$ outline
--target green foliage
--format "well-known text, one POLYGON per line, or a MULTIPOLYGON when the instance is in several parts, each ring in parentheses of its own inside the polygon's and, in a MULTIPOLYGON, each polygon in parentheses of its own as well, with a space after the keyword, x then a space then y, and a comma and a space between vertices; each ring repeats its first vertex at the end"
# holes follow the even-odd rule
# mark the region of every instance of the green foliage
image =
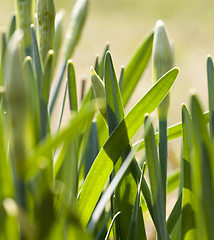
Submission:
POLYGON ((214 229, 212 225, 214 218, 214 154, 213 150, 214 72, 212 58, 208 56, 207 63, 209 112, 204 113, 196 95, 191 96, 190 114, 184 103, 182 107, 182 121, 175 125, 167 128, 169 101, 169 93, 179 73, 178 67, 173 68, 174 61, 173 52, 168 41, 163 23, 159 20, 156 26, 141 43, 126 66, 122 68, 118 79, 108 44, 101 58, 95 57, 95 65, 90 70, 91 86, 83 99, 79 99, 75 69, 75 64, 70 58, 79 40, 88 13, 88 0, 77 0, 72 12, 62 49, 62 61, 58 63, 63 36, 62 26, 63 12, 57 12, 55 20, 55 5, 53 1, 37 0, 38 36, 34 27, 32 1, 16 1, 17 13, 12 18, 8 33, 2 32, 0 79, 0 235, 0 239, 28 239, 32 240, 43 239, 98 239, 123 239, 148 240, 146 212, 150 216, 155 228, 157 239, 163 240, 170 239, 214 239, 214 229), (131 97, 152 55, 155 84, 140 99, 126 115, 124 108, 131 97), (167 141, 182 137, 181 168, 167 175, 167 141), (56 104, 60 86, 65 81, 57 127, 53 128, 50 123, 55 117, 52 112, 56 104), (167 194, 178 188, 179 193, 172 210, 166 220, 167 194), (151 115, 158 107, 159 129, 154 133, 151 115), (71 117, 66 126, 61 127, 67 99, 71 117), (142 125, 144 130, 143 136, 134 145, 131 141, 142 125), (140 168, 136 155, 137 151, 143 161, 140 168), (56 82, 55 89, 51 87, 53 78, 56 82))

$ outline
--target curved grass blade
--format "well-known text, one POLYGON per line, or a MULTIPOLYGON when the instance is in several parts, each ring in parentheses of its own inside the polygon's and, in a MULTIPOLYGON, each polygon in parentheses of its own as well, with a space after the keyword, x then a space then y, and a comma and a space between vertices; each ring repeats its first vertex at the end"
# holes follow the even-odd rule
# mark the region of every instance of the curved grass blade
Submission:
POLYGON ((117 212, 114 216, 109 227, 108 231, 106 235, 105 240, 108 240, 111 230, 113 226, 113 224, 115 221, 117 217, 120 213, 121 212, 117 212))
POLYGON ((79 197, 78 209, 78 213, 81 217, 81 220, 84 226, 86 226, 92 212, 106 182, 110 174, 113 169, 113 164, 115 164, 120 156, 127 146, 129 142, 135 134, 143 124, 142 115, 153 112, 168 92, 175 80, 178 74, 178 69, 174 68, 161 78, 139 101, 130 111, 120 123, 111 135, 103 147, 100 151, 85 181, 79 197), (85 211, 85 204, 87 204, 87 211, 85 211), (91 195, 91 191, 93 191, 93 196, 91 195), (99 175, 95 174, 99 172, 99 175))
POLYGON ((148 34, 148 35, 142 42, 134 54, 126 67, 125 67, 123 84, 121 93, 124 106, 126 106, 127 103, 136 86, 146 67, 150 58, 152 52, 153 38, 154 33, 152 30, 152 32, 148 34))
POLYGON ((183 178, 182 183, 183 181, 183 187, 182 210, 181 231, 181 235, 182 239, 198 239, 198 235, 196 226, 195 217, 196 210, 195 207, 195 196, 193 192, 192 179, 192 167, 191 156, 192 152, 191 152, 193 147, 192 144, 193 144, 192 139, 193 135, 192 122, 188 111, 185 105, 183 105, 182 108, 182 115, 183 137, 183 165, 182 163, 183 169, 182 168, 183 175, 182 173, 183 178))
POLYGON ((121 93, 122 89, 124 78, 124 73, 125 69, 123 65, 121 68, 121 70, 119 80, 119 86, 120 91, 121 93))
MULTIPOLYGON (((156 229, 160 240, 165 240, 169 238, 167 231, 165 219, 165 209, 164 202, 163 187, 161 179, 161 171, 159 162, 158 158, 157 149, 156 143, 154 135, 154 130, 152 125, 151 123, 148 133, 146 133, 145 138, 145 148, 146 152, 148 169, 151 188, 152 197, 154 213, 154 216, 156 224, 156 229)), ((149 117, 150 116, 146 116, 145 121, 146 122, 149 117)))
POLYGON ((194 156, 193 171, 194 179, 193 181, 194 191, 198 200, 197 204, 198 224, 201 235, 205 239, 214 239, 214 230, 213 226, 214 218, 214 209, 213 205, 214 199, 214 160, 213 153, 208 132, 206 127, 206 123, 204 119, 200 105, 195 95, 193 95, 191 101, 191 107, 193 127, 195 145, 194 148, 195 151, 194 156))

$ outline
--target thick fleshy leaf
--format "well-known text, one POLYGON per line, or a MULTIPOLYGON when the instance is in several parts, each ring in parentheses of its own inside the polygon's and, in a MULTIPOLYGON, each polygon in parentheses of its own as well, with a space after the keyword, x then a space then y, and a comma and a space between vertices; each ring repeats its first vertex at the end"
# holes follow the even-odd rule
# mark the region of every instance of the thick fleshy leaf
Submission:
POLYGON ((161 78, 139 101, 130 111, 120 123, 111 135, 99 153, 85 181, 79 197, 78 210, 83 225, 86 226, 89 219, 97 201, 108 178, 110 174, 113 169, 113 164, 115 164, 118 159, 127 146, 129 142, 143 124, 142 116, 146 113, 150 113, 154 111, 159 104, 168 92, 175 80, 178 74, 178 69, 174 68, 161 78), (88 207, 86 212, 85 206, 86 203, 88 207), (93 195, 91 195, 91 191, 93 191, 93 195))

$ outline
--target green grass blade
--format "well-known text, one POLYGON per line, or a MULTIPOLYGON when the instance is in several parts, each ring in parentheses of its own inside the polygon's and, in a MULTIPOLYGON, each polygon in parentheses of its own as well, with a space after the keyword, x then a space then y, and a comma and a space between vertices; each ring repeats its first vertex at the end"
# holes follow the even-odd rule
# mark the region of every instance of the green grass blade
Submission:
POLYGON ((47 106, 48 103, 49 95, 50 94, 50 90, 53 74, 53 66, 54 54, 53 50, 49 50, 46 56, 45 62, 44 65, 44 77, 41 88, 42 93, 42 97, 47 106))
POLYGON ((61 144, 65 142, 66 143, 67 143, 78 134, 83 134, 86 129, 87 125, 90 123, 93 118, 94 114, 96 110, 95 101, 91 101, 91 102, 81 107, 81 108, 78 115, 74 115, 67 127, 63 129, 54 137, 49 134, 44 140, 44 142, 36 147, 34 150, 29 153, 27 161, 28 163, 28 174, 26 177, 27 179, 32 176, 35 172, 36 167, 38 158, 41 156, 48 157, 52 152, 54 150, 61 144))
POLYGON ((67 61, 71 56, 74 50, 76 45, 78 42, 80 38, 85 21, 87 16, 88 8, 89 3, 88 0, 77 0, 74 6, 71 14, 71 18, 66 34, 65 33, 66 38, 64 44, 63 51, 64 57, 64 61, 67 62, 67 61))
POLYGON ((33 57, 35 69, 37 79, 38 91, 41 97, 41 87, 44 75, 43 68, 41 61, 40 55, 38 47, 36 32, 35 33, 34 25, 31 25, 31 29, 32 45, 33 57))
POLYGON ((140 78, 142 75, 147 65, 150 58, 152 52, 153 38, 154 32, 152 32, 148 34, 148 35, 142 42, 125 68, 123 84, 122 89, 122 99, 125 107, 127 103, 140 78))
POLYGON ((58 123, 56 131, 56 133, 58 133, 60 129, 61 124, 64 111, 66 97, 68 85, 68 81, 66 81, 65 89, 64 92, 63 99, 60 111, 58 123))
MULTIPOLYGON (((109 50, 106 54, 104 75, 107 110, 108 125, 109 129, 109 135, 113 132, 115 128, 124 117, 124 111, 123 107, 122 100, 116 75, 114 68, 112 59, 109 50)), ((118 206, 119 211, 121 211, 121 217, 118 218, 121 230, 122 238, 126 238, 128 235, 129 226, 133 208, 135 201, 135 197, 137 190, 137 186, 135 180, 135 175, 133 171, 132 172, 132 166, 127 170, 127 174, 115 190, 115 195, 117 200, 118 206), (124 191, 128 185, 129 187, 129 191, 124 191), (126 198, 123 197, 126 195, 126 198)), ((119 170, 123 162, 126 158, 131 150, 131 146, 127 146, 126 150, 125 150, 121 156, 121 160, 117 161, 114 167, 114 173, 116 174, 119 170)), ((139 236, 143 234, 141 231, 142 227, 142 220, 139 224, 139 236)), ((141 211, 140 217, 141 220, 143 217, 141 211)), ((120 236, 116 236, 117 239, 120 236)))
POLYGON ((68 90, 69 96, 70 110, 77 111, 78 109, 77 90, 76 92, 76 80, 74 66, 72 61, 68 61, 68 90))
POLYGON ((175 204, 167 220, 167 229, 169 234, 171 235, 176 225, 177 224, 182 213, 182 194, 181 193, 179 197, 178 198, 178 199, 175 204))
POLYGON ((16 16, 17 15, 13 14, 10 24, 9 28, 8 37, 8 42, 9 40, 15 31, 16 29, 16 16))
POLYGON ((137 240, 138 238, 138 223, 141 222, 141 227, 143 227, 142 232, 143 233, 140 237, 141 240, 145 240, 147 239, 146 234, 144 222, 143 218, 141 219, 138 218, 142 216, 139 212, 142 212, 142 210, 140 206, 140 193, 142 186, 141 186, 143 182, 143 178, 145 166, 144 164, 143 171, 142 169, 140 180, 138 185, 138 189, 135 200, 133 211, 129 228, 128 240, 137 240))
POLYGON ((87 175, 99 151, 98 138, 97 127, 96 122, 92 122, 90 133, 87 146, 85 153, 84 160, 84 177, 86 178, 87 175))
POLYGON ((179 185, 180 177, 180 169, 173 171, 172 173, 168 175, 167 180, 167 193, 169 193, 176 189, 179 185))
POLYGON ((2 34, 1 32, 2 36, 1 41, 2 41, 1 48, 1 59, 0 74, 0 86, 4 85, 3 80, 2 82, 3 78, 2 80, 3 76, 2 77, 3 73, 3 71, 2 73, 4 66, 4 58, 6 50, 7 45, 6 34, 6 30, 2 30, 2 34))
POLYGON ((210 56, 207 59, 207 74, 208 92, 209 103, 210 121, 210 134, 212 141, 214 138, 214 69, 213 62, 210 56))
POLYGON ((196 211, 194 201, 195 203, 195 196, 193 192, 192 179, 192 164, 191 159, 192 144, 192 133, 193 135, 192 128, 192 124, 190 116, 188 111, 185 105, 183 105, 182 108, 182 115, 183 137, 183 165, 182 163, 183 169, 182 168, 183 176, 183 189, 182 210, 181 231, 181 235, 182 239, 198 239, 198 235, 196 227, 195 217, 195 213, 196 211))
POLYGON ((20 0, 16 0, 16 8, 17 13, 16 15, 17 20, 17 24, 16 22, 17 29, 22 29, 24 33, 24 35, 22 41, 26 57, 27 56, 31 56, 31 33, 30 26, 33 22, 33 2, 32 0, 24 1, 20 0))
POLYGON ((121 70, 119 80, 119 86, 120 91, 121 93, 122 89, 124 78, 124 73, 125 69, 123 65, 121 68, 121 70))
POLYGON ((53 68, 55 69, 57 62, 59 58, 58 55, 59 57, 59 52, 61 45, 62 42, 63 26, 62 27, 63 24, 64 10, 61 9, 59 12, 57 12, 55 19, 55 33, 54 50, 54 59, 53 68))
POLYGON ((46 57, 49 51, 49 50, 54 49, 55 34, 55 4, 54 0, 45 0, 47 1, 41 0, 37 0, 37 13, 38 23, 39 49, 41 57, 42 62, 44 65, 46 57))
POLYGON ((31 57, 27 56, 24 61, 23 66, 23 70, 26 86, 27 84, 27 90, 29 102, 29 105, 31 114, 32 124, 34 128, 35 138, 35 144, 37 144, 39 142, 40 138, 40 116, 39 97, 38 88, 36 80, 36 76, 33 65, 33 61, 31 57))
POLYGON ((113 163, 114 165, 132 138, 138 130, 143 124, 142 115, 153 112, 158 105, 162 100, 169 90, 174 82, 178 74, 178 69, 174 68, 161 78, 139 101, 130 111, 120 123, 111 135, 99 153, 85 181, 79 197, 78 214, 81 216, 83 225, 86 226, 92 212, 106 182, 110 174, 113 169, 113 163), (88 207, 88 211, 86 214, 84 206, 87 202, 88 207), (92 185, 93 187, 93 196, 89 193, 92 191, 92 185), (98 176, 95 175, 99 172, 98 176))
MULTIPOLYGON (((121 180, 129 166, 133 158, 135 153, 136 153, 137 149, 138 146, 136 146, 129 154, 118 172, 109 185, 107 189, 103 195, 102 196, 93 213, 91 217, 91 219, 88 226, 87 227, 87 231, 89 232, 93 232, 94 229, 99 220, 100 217, 108 201, 110 196, 113 194, 114 190, 117 186, 121 180)), ((89 209, 85 209, 85 215, 88 210, 89 209)), ((80 216, 81 218, 84 216, 80 216)))
POLYGON ((213 206, 214 198, 214 168, 213 153, 208 132, 206 127, 206 123, 204 119, 200 105, 195 95, 193 95, 191 101, 191 107, 193 127, 194 136, 195 144, 194 148, 195 152, 194 157, 194 166, 193 170, 194 178, 194 190, 196 193, 196 199, 199 200, 197 205, 198 223, 200 226, 199 228, 201 232, 201 236, 203 236, 203 239, 214 239, 214 230, 213 226, 214 216, 214 210, 213 206))
MULTIPOLYGON (((161 178, 161 171, 158 158, 157 152, 157 148, 155 139, 154 134, 154 130, 151 123, 148 133, 145 136, 145 146, 149 176, 151 188, 152 197, 154 213, 154 216, 156 224, 156 229, 160 240, 165 240, 169 237, 168 236, 165 219, 165 208, 164 203, 163 188, 161 178)), ((146 117, 146 119, 148 118, 150 117, 146 117)))
POLYGON ((104 64, 105 60, 106 52, 109 51, 109 43, 108 45, 107 43, 105 48, 99 64, 99 71, 97 72, 100 78, 103 79, 104 75, 104 64))
POLYGON ((108 231, 106 235, 105 240, 108 240, 111 230, 113 226, 114 221, 115 223, 116 218, 120 213, 121 212, 117 212, 114 216, 109 227, 108 231))
MULTIPOLYGON (((168 138, 167 136, 168 141, 175 139, 182 136, 182 123, 178 123, 172 126, 168 127, 168 138)), ((209 112, 205 112, 204 114, 203 112, 204 119, 206 124, 210 123, 209 122, 209 112)), ((138 151, 143 150, 145 147, 145 143, 143 138, 142 140, 138 141, 141 142, 140 146, 138 151)), ((158 144, 159 134, 158 132, 156 133, 155 134, 156 143, 158 144)), ((138 143, 137 141, 136 143, 132 145, 135 146, 135 144, 139 144, 138 143)))

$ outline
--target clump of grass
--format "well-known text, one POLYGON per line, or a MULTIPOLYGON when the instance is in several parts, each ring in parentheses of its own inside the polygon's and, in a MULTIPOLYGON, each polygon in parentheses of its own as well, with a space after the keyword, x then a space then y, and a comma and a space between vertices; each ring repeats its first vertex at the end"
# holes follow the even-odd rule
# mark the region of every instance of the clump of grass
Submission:
POLYGON ((204 114, 196 94, 191 95, 191 113, 183 103, 182 108, 182 122, 167 128, 167 122, 170 99, 170 90, 179 73, 178 68, 173 68, 174 61, 172 49, 168 40, 163 22, 158 21, 155 28, 144 38, 126 66, 122 67, 118 78, 115 70, 112 56, 107 45, 102 56, 95 58, 94 66, 90 70, 91 86, 79 105, 76 86, 75 65, 71 58, 82 31, 88 13, 88 0, 77 0, 72 12, 64 43, 61 23, 63 18, 62 12, 55 13, 54 1, 37 0, 38 33, 34 29, 32 1, 17 1, 17 14, 12 19, 8 33, 2 31, 2 39, 0 75, 0 207, 0 239, 111 239, 149 239, 146 232, 147 224, 144 220, 144 214, 148 212, 155 227, 157 238, 161 240, 172 239, 214 239, 214 233, 212 225, 214 213, 214 172, 212 143, 213 145, 213 93, 214 69, 211 57, 207 60, 209 111, 204 114), (152 55, 154 75, 154 85, 133 107, 125 116, 124 109, 143 73, 152 55), (167 175, 167 142, 182 136, 181 168, 170 175, 167 175), (66 82, 56 129, 51 129, 50 122, 55 104, 62 81, 66 82), (166 220, 166 195, 176 188, 180 188, 177 200, 172 211, 166 220), (63 129, 61 124, 67 94, 72 118, 63 129), (159 130, 155 132, 150 114, 158 108, 159 130), (144 135, 136 144, 131 143, 132 138, 144 124, 144 135), (143 164, 139 164, 134 154, 142 150, 143 164), (61 44, 64 44, 62 50, 63 60, 56 70, 61 44), (50 91, 53 77, 57 84, 50 96, 50 91), (143 175, 148 170, 149 181, 143 175))

